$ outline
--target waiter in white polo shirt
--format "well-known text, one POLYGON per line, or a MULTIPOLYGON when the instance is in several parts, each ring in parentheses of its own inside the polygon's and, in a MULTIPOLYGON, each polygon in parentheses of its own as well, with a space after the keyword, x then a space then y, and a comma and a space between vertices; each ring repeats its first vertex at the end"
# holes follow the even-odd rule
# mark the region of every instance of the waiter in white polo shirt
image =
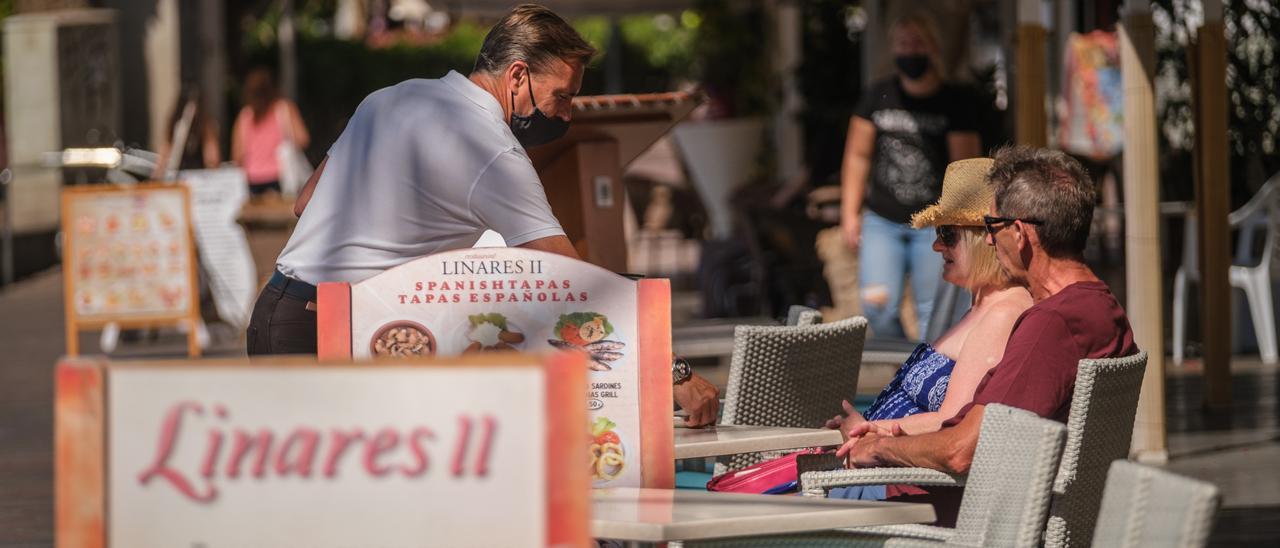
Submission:
MULTIPOLYGON (((249 355, 316 353, 315 284, 322 282, 357 282, 420 256, 472 246, 487 229, 501 234, 508 245, 551 252, 577 258, 577 253, 550 209, 543 186, 524 149, 558 139, 568 130, 573 98, 580 89, 584 68, 596 50, 560 17, 545 7, 528 4, 516 7, 489 30, 469 78, 453 71, 441 79, 413 79, 374 92, 364 99, 297 199, 294 212, 301 218, 277 262, 274 275, 257 300, 247 332, 249 355)), ((718 405, 715 386, 692 374, 684 360, 674 360, 673 377, 675 400, 690 413, 690 424, 700 425, 714 422, 718 405)))

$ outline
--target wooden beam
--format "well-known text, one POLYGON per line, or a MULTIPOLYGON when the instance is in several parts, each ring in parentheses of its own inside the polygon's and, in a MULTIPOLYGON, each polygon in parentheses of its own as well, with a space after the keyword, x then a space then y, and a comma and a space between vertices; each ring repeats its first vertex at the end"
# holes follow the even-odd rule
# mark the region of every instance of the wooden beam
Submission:
POLYGON ((1130 2, 1120 29, 1121 68, 1124 98, 1125 149, 1123 158, 1124 204, 1126 219, 1126 308, 1137 346, 1147 352, 1149 357, 1136 417, 1131 452, 1142 462, 1164 462, 1167 458, 1164 412, 1164 359, 1163 298, 1160 241, 1158 146, 1153 82, 1155 58, 1154 27, 1147 2, 1130 2))
POLYGON ((1016 45, 1015 136, 1017 143, 1037 147, 1047 147, 1048 124, 1044 103, 1047 91, 1046 55, 1047 31, 1039 22, 1020 22, 1017 28, 1016 45))
POLYGON ((1195 111, 1195 170, 1200 282, 1199 287, 1201 328, 1205 379, 1204 404, 1212 409, 1225 407, 1231 404, 1231 289, 1229 279, 1230 257, 1229 196, 1230 183, 1228 153, 1227 100, 1225 80, 1226 50, 1223 24, 1220 19, 1216 21, 1207 20, 1198 30, 1197 37, 1189 54, 1194 57, 1192 74, 1193 104, 1195 111))

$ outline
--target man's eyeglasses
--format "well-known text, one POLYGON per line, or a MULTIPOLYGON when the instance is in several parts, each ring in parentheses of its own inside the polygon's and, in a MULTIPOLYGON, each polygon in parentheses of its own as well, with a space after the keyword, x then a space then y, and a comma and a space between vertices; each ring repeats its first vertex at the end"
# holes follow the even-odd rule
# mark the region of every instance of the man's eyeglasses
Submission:
POLYGON ((953 225, 940 225, 935 228, 936 236, 943 246, 950 248, 955 246, 959 238, 959 231, 957 227, 953 225))
POLYGON ((1043 221, 1033 219, 1001 217, 986 215, 983 218, 983 223, 986 231, 990 236, 994 237, 996 233, 1002 228, 1017 221, 1038 226, 1044 224, 1043 221))

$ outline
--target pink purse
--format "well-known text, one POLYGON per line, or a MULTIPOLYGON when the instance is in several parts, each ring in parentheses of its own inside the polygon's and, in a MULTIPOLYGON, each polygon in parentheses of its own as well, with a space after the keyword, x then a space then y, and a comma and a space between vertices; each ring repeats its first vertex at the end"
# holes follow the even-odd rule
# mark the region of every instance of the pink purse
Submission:
POLYGON ((799 473, 796 459, 803 455, 816 455, 824 453, 822 449, 811 448, 795 452, 741 469, 723 474, 710 480, 706 485, 707 491, 758 494, 779 494, 793 491, 797 487, 799 473))

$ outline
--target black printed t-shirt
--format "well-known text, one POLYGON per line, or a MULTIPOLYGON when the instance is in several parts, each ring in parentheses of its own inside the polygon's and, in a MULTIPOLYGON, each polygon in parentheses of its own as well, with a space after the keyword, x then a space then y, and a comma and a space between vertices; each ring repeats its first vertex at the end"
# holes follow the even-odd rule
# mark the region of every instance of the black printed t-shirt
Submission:
POLYGON ((874 213, 889 220, 906 224, 914 213, 936 202, 940 195, 943 175, 950 158, 946 137, 949 132, 977 130, 978 99, 973 89, 953 84, 943 84, 933 96, 913 97, 904 92, 897 76, 874 84, 865 94, 855 109, 855 115, 869 121, 875 126, 876 134, 868 178, 868 193, 865 204, 874 213))

